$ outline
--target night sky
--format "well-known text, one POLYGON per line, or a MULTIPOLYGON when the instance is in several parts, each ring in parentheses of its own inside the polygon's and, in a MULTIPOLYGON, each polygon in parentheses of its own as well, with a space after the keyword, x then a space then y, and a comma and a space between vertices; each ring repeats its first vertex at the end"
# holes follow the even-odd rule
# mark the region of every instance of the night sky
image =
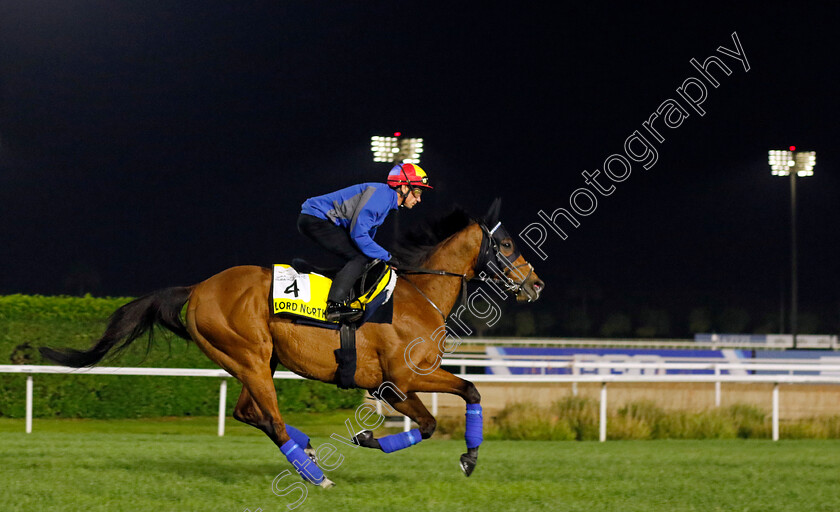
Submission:
MULTIPOLYGON (((389 166, 372 162, 369 137, 397 132, 426 139, 422 163, 435 187, 415 210, 398 212, 401 227, 443 213, 457 203, 480 215, 497 195, 503 198, 502 219, 512 234, 539 220, 538 212, 570 207, 570 195, 585 184, 582 172, 600 170, 599 184, 616 186, 576 228, 564 223, 566 241, 549 230, 544 261, 522 243, 523 253, 547 284, 541 312, 578 302, 626 311, 641 303, 660 308, 745 308, 755 316, 777 314, 789 301, 790 193, 789 180, 771 176, 766 151, 791 146, 818 152, 815 176, 798 181, 800 309, 820 315, 822 331, 836 333, 840 317, 837 148, 839 10, 763 3, 754 9, 698 3, 615 7, 605 3, 556 7, 515 2, 149 2, 60 0, 0 1, 0 293, 136 295, 167 286, 195 283, 232 265, 282 263, 300 255, 322 264, 334 261, 296 231, 296 218, 303 200, 362 181, 383 181, 389 166), (603 162, 610 154, 625 154, 624 142, 636 129, 648 136, 659 156, 652 168, 633 161, 630 176, 618 183, 604 176, 603 162), (664 141, 656 143, 642 125, 668 99, 680 101, 688 114, 677 129, 658 125, 664 141), (708 92, 701 117, 676 91, 690 76, 701 80, 708 92), (720 87, 711 87, 688 61, 717 55, 733 72, 728 76, 711 65, 720 87), (717 48, 736 49, 732 34, 736 32, 750 68, 717 48)), ((391 219, 376 239, 387 247, 392 234, 391 219)))

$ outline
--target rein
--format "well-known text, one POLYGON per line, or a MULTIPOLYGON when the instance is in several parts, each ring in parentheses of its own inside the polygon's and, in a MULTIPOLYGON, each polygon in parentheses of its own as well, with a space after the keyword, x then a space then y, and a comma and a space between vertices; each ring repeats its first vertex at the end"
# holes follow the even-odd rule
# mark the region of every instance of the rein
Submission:
POLYGON ((412 281, 405 277, 406 274, 419 274, 457 277, 461 279, 461 288, 460 299, 457 304, 452 309, 456 311, 465 303, 467 292, 467 279, 465 274, 461 274, 435 269, 428 269, 420 267, 403 267, 399 270, 403 270, 402 275, 398 274, 398 277, 403 277, 404 280, 413 286, 442 317, 445 323, 447 319, 447 315, 412 281))

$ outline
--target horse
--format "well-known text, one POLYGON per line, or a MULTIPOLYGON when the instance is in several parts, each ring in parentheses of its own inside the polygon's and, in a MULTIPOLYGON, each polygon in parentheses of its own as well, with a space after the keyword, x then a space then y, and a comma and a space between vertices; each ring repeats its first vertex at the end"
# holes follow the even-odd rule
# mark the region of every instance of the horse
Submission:
MULTIPOLYGON (((498 198, 483 218, 474 218, 460 208, 437 220, 428 222, 403 235, 393 252, 414 271, 401 269, 393 293, 393 318, 390 324, 364 323, 356 333, 357 368, 354 376, 356 385, 415 422, 420 428, 375 439, 369 429, 351 438, 355 445, 391 452, 432 437, 437 422, 418 397, 417 392, 455 393, 467 403, 466 452, 461 457, 461 469, 467 477, 474 471, 482 438, 481 397, 474 384, 439 367, 447 343, 437 341, 443 331, 451 334, 443 338, 453 340, 446 318, 463 312, 468 280, 480 280, 522 303, 538 300, 545 285, 522 255, 498 218, 500 205, 498 198)), ((278 364, 303 377, 329 383, 336 382, 337 364, 334 354, 340 343, 338 331, 300 324, 269 312, 269 295, 272 282, 272 269, 255 266, 238 266, 227 269, 195 285, 158 290, 126 304, 112 314, 103 336, 87 350, 39 348, 44 358, 72 367, 93 366, 109 354, 116 354, 147 332, 151 343, 155 325, 162 326, 178 336, 193 341, 206 356, 242 383, 242 390, 233 412, 233 417, 264 432, 298 470, 303 479, 326 488, 334 485, 318 466, 308 436, 284 422, 278 407, 273 375, 278 364), (181 312, 186 304, 185 323, 181 312)))

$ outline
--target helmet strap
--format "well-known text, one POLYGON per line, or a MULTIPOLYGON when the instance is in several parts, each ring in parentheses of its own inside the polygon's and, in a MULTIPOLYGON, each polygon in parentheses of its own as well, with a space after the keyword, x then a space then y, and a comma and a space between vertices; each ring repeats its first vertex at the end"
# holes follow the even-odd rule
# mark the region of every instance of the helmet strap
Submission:
POLYGON ((397 165, 399 165, 402 173, 407 183, 410 185, 410 181, 404 168, 404 164, 405 163, 401 162, 397 165))
POLYGON ((402 199, 401 203, 398 207, 403 208, 405 207, 405 201, 408 195, 408 194, 412 193, 409 184, 409 188, 408 192, 403 193, 402 188, 405 184, 400 184, 397 188, 397 192, 402 199))
POLYGON ((405 183, 402 183, 397 186, 397 192, 402 199, 402 201, 399 207, 404 209, 405 205, 405 201, 408 195, 412 193, 411 189, 412 183, 407 174, 404 168, 404 162, 398 162, 397 165, 399 165, 404 178, 405 178, 405 183), (409 188, 408 192, 403 193, 402 188, 403 185, 407 185, 409 188))

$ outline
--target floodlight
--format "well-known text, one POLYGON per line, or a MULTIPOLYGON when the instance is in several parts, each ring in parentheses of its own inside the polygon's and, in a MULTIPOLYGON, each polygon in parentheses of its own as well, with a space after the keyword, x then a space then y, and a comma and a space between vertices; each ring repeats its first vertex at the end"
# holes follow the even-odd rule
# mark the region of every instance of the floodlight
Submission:
POLYGON ((398 143, 398 139, 395 137, 373 136, 371 139, 371 150, 373 153, 375 162, 385 162, 392 163, 394 160, 394 153, 399 152, 398 143))
POLYGON ((796 196, 796 177, 802 177, 813 176, 813 171, 816 161, 815 151, 795 151, 797 146, 790 146, 788 150, 771 150, 768 154, 768 162, 771 168, 771 174, 778 176, 789 176, 791 193, 791 333, 793 337, 793 349, 797 348, 797 332, 798 294, 797 269, 796 196))
POLYGON ((790 173, 790 169, 796 164, 793 158, 793 152, 780 150, 771 150, 769 153, 769 158, 768 162, 771 167, 771 172, 773 175, 786 176, 790 173))
POLYGON ((797 170, 797 175, 801 177, 804 176, 812 176, 816 160, 815 152, 812 151, 808 152, 795 152, 795 166, 797 170))
POLYGON ((377 136, 371 137, 371 150, 374 156, 374 162, 381 162, 396 163, 400 162, 420 164, 420 155, 423 151, 423 138, 407 138, 401 137, 401 132, 394 132, 395 137, 377 136))
MULTIPOLYGON (((768 162, 771 168, 771 174, 778 176, 788 176, 793 171, 798 177, 812 176, 816 160, 815 151, 808 151, 771 150, 768 154, 768 162)), ((795 146, 790 147, 795 149, 795 146)))

